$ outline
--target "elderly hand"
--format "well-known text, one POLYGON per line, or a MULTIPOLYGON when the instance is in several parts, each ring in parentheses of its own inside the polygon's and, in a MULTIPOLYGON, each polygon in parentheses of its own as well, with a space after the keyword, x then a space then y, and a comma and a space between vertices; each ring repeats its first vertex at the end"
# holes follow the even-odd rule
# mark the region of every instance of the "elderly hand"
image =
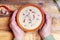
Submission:
POLYGON ((51 22, 52 22, 51 18, 48 14, 48 12, 47 14, 45 10, 46 20, 46 21, 42 29, 42 30, 39 31, 43 39, 49 36, 50 34, 51 36, 51 22))
POLYGON ((19 28, 16 22, 16 18, 15 18, 18 11, 17 9, 13 14, 11 20, 10 27, 12 30, 16 39, 17 40, 24 40, 24 31, 21 31, 23 30, 19 28))
MULTIPOLYGON (((18 11, 17 9, 13 14, 11 20, 10 26, 14 34, 16 39, 19 40, 24 40, 24 31, 21 31, 23 30, 19 28, 17 24, 15 19, 17 18, 15 18, 18 11)), ((46 13, 45 12, 46 16, 46 21, 42 29, 43 30, 40 30, 41 37, 44 38, 49 36, 50 34, 51 36, 51 21, 52 21, 48 14, 46 13)))

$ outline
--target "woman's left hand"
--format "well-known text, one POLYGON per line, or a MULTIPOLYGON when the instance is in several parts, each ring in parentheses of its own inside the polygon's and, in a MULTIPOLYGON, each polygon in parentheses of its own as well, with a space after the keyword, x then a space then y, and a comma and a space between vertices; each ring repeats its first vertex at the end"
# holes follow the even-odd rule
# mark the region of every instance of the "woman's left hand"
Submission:
POLYGON ((16 39, 17 40, 24 40, 24 31, 21 29, 19 27, 16 22, 16 15, 18 11, 17 9, 13 14, 11 20, 10 27, 12 30, 16 39))

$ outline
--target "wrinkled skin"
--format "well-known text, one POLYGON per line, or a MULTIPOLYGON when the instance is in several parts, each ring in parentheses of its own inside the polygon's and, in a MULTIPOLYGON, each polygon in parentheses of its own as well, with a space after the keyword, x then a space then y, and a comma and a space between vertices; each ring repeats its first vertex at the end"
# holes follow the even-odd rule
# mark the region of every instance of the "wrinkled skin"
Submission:
POLYGON ((24 31, 21 30, 18 26, 15 20, 16 14, 18 10, 16 10, 13 14, 11 20, 10 28, 11 28, 14 34, 16 39, 19 40, 24 40, 24 31))
MULTIPOLYGON (((11 20, 10 26, 14 34, 16 39, 19 40, 24 40, 24 31, 19 28, 17 24, 15 19, 16 15, 16 14, 18 11, 17 9, 13 14, 11 20)), ((49 14, 45 13, 46 15, 46 21, 42 29, 42 30, 39 31, 39 33, 40 33, 42 38, 46 37, 50 35, 51 35, 51 29, 50 31, 51 27, 51 18, 47 15, 49 14)))

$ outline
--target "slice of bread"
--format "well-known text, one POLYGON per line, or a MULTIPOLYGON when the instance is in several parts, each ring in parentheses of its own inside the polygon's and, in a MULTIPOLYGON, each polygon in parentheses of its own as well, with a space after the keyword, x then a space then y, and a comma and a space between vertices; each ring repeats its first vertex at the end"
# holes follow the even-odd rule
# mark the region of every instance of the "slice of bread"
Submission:
POLYGON ((12 33, 7 31, 0 31, 0 40, 12 40, 13 38, 12 33))
POLYGON ((25 35, 24 40, 41 40, 41 38, 39 34, 37 33, 39 32, 26 32, 25 35))
POLYGON ((0 17, 0 30, 10 30, 9 27, 9 21, 10 23, 9 19, 11 18, 7 17, 0 17))

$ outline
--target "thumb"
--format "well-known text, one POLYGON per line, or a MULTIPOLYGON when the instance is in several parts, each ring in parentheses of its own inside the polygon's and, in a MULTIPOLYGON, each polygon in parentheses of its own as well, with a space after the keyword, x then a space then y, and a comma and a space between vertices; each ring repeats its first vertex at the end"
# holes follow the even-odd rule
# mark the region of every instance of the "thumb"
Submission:
POLYGON ((14 12, 12 16, 11 21, 15 21, 15 18, 17 14, 18 10, 14 11, 14 12))

